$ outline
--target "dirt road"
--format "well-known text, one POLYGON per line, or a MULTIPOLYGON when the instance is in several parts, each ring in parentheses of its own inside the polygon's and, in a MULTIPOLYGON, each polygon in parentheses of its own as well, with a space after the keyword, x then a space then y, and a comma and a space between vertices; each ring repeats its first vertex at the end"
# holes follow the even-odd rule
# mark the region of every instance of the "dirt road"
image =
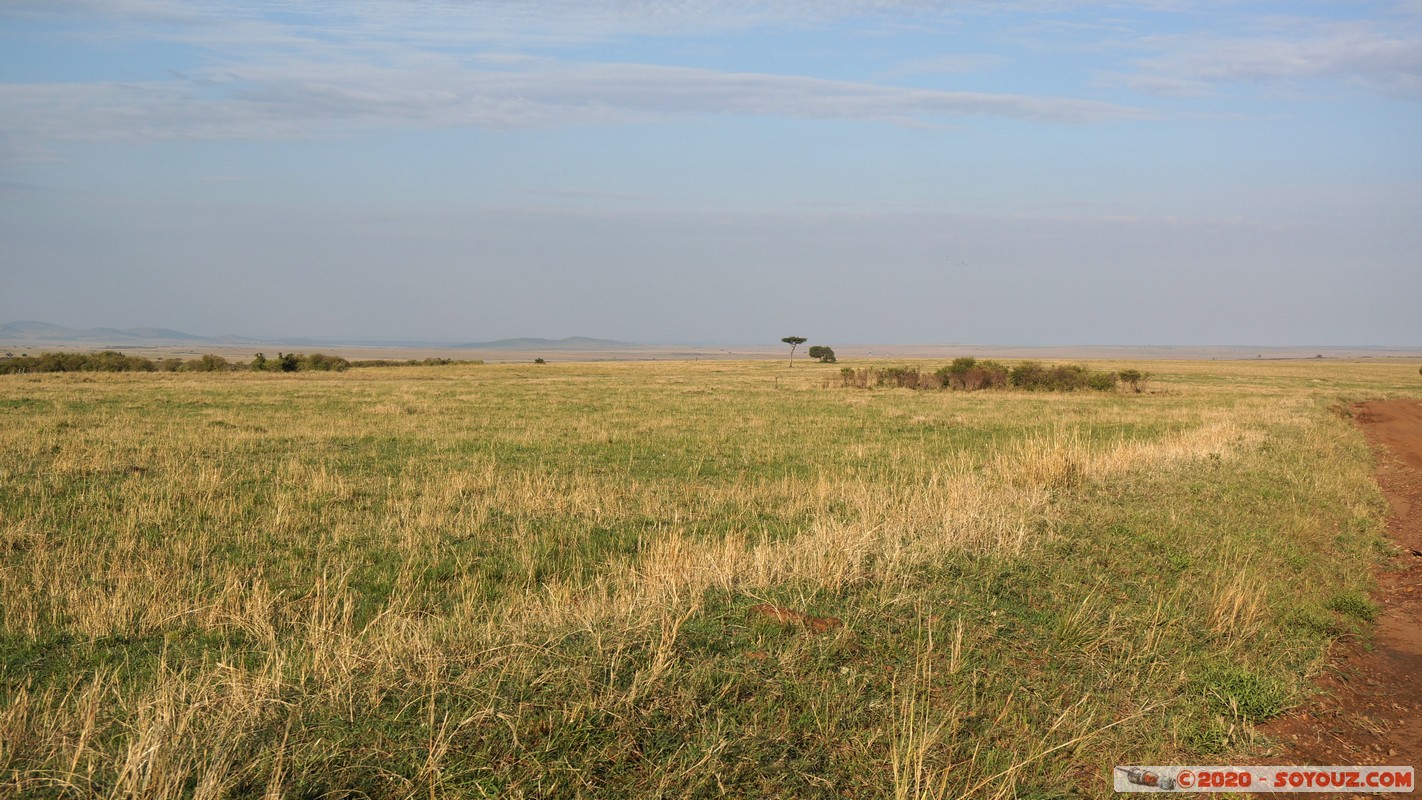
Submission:
POLYGON ((1407 400, 1365 402, 1354 407, 1354 417, 1378 455, 1377 479, 1391 507, 1388 535, 1401 550, 1378 572, 1379 592, 1374 598, 1384 606, 1370 650, 1357 645, 1344 650, 1321 683, 1323 691, 1299 711, 1270 724, 1263 732, 1281 742, 1276 762, 1305 765, 1401 765, 1422 768, 1422 402, 1407 400))

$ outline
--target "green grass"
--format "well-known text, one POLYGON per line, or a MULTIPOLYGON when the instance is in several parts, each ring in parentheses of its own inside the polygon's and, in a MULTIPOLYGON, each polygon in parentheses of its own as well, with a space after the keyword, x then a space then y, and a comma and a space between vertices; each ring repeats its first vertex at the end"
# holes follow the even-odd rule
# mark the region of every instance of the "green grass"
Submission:
POLYGON ((839 365, 750 363, 485 365, 315 374, 16 375, 0 377, 0 793, 33 796, 770 796, 901 797, 1105 795, 1113 763, 1161 763, 1257 751, 1253 725, 1297 703, 1332 640, 1365 631, 1377 610, 1367 598, 1384 512, 1363 440, 1336 407, 1358 399, 1417 392, 1415 366, 1403 363, 1134 363, 1152 374, 1148 394, 953 393, 829 388, 839 365), (822 636, 753 619, 749 607, 768 602, 845 622, 822 636))

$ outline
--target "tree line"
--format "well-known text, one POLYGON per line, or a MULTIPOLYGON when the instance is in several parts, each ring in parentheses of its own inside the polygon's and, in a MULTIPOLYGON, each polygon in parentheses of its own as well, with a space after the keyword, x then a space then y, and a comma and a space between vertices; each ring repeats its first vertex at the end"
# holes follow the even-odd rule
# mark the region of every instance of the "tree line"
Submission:
POLYGON ((173 357, 156 359, 127 355, 117 351, 103 351, 94 353, 77 353, 47 352, 34 356, 8 354, 0 360, 0 374, 79 372, 216 372, 240 368, 221 356, 209 354, 190 359, 173 357))
POLYGON ((396 360, 363 360, 351 361, 342 357, 318 353, 278 353, 274 359, 258 352, 251 362, 231 361, 221 356, 209 354, 189 359, 173 357, 152 359, 140 356, 126 355, 116 350, 85 353, 46 352, 35 356, 9 353, 0 358, 0 374, 84 372, 215 372, 238 371, 303 372, 342 372, 352 367, 433 366, 456 364, 483 364, 481 360, 466 361, 443 358, 396 360))

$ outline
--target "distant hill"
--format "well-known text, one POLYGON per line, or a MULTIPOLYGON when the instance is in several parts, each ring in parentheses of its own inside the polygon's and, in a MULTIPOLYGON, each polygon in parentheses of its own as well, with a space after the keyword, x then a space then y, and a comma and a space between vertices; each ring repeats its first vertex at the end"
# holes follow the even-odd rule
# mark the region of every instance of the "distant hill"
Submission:
POLYGON ((143 327, 120 329, 103 327, 86 329, 76 329, 39 321, 19 321, 0 324, 0 339, 10 342, 71 343, 101 345, 180 344, 200 343, 221 344, 240 344, 255 343, 259 340, 236 336, 205 337, 165 328, 143 327))
POLYGON ((91 329, 89 333, 97 333, 149 340, 202 341, 209 341, 211 337, 205 337, 169 329, 150 327, 141 327, 125 329, 99 328, 91 329))
POLYGON ((582 337, 571 337, 560 339, 530 338, 515 338, 484 342, 457 343, 410 341, 315 339, 259 339, 236 336, 207 337, 166 328, 142 327, 120 329, 104 327, 85 329, 76 329, 44 322, 27 320, 0 324, 0 341, 13 344, 70 344, 102 347, 211 344, 216 345, 278 344, 307 347, 361 346, 370 347, 445 347, 462 349, 571 351, 576 350, 634 350, 640 346, 619 341, 582 337))
POLYGON ((74 329, 48 323, 36 321, 19 321, 0 325, 0 334, 8 337, 27 338, 49 338, 77 333, 74 329))
POLYGON ((591 350, 636 349, 639 345, 619 341, 584 337, 568 337, 560 339, 551 339, 531 337, 522 337, 485 342, 463 343, 455 346, 462 349, 493 349, 526 350, 538 349, 555 350, 591 350))

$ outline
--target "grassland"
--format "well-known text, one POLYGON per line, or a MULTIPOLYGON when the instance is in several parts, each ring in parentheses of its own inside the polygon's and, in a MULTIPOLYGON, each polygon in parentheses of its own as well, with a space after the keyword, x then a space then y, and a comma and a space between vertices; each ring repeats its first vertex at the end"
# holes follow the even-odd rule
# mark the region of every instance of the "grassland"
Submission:
POLYGON ((1251 725, 1297 702, 1330 642, 1367 631, 1369 568, 1385 545, 1368 450, 1346 416, 1349 401, 1417 392, 1416 364, 1315 362, 1126 364, 1154 372, 1149 394, 952 393, 830 388, 838 366, 705 362, 448 367, 313 374, 11 375, 0 378, 0 795, 47 797, 1047 797, 1106 794, 1111 764, 1216 760, 1263 749, 1251 725), (843 619, 844 626, 819 635, 748 615, 761 602, 843 619))

